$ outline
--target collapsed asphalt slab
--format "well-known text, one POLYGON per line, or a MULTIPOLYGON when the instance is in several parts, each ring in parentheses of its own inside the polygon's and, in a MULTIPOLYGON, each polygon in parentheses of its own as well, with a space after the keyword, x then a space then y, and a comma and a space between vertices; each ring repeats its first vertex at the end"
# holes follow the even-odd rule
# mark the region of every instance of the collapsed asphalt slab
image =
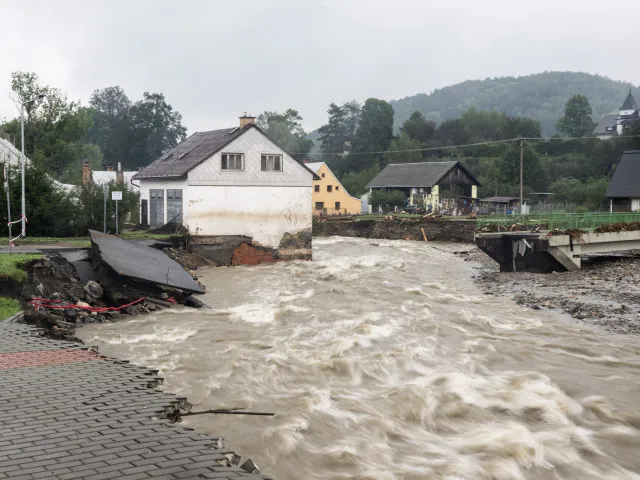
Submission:
POLYGON ((145 245, 125 240, 116 236, 101 233, 90 229, 93 257, 94 261, 101 261, 119 275, 131 278, 136 280, 179 289, 191 293, 204 293, 204 290, 182 266, 161 251, 145 245))

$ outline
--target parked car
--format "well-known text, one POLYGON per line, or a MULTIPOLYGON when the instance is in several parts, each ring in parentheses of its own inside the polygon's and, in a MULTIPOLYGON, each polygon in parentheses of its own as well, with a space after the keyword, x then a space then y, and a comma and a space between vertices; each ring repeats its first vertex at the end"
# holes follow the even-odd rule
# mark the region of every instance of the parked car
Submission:
POLYGON ((426 210, 422 207, 415 205, 407 205, 403 210, 404 213, 415 214, 422 214, 426 213, 426 210))

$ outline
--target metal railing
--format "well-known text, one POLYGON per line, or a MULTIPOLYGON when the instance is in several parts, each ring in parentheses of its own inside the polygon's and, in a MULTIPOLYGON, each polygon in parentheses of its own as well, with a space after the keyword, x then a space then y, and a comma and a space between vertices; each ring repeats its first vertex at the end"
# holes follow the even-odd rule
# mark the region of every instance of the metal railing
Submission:
POLYGON ((478 218, 476 224, 477 229, 480 230, 485 227, 498 226, 509 227, 514 224, 518 224, 533 227, 539 226, 543 229, 553 230, 558 229, 562 230, 571 229, 591 230, 603 225, 618 223, 625 223, 640 222, 640 213, 597 213, 575 214, 543 213, 538 214, 516 215, 495 215, 483 216, 478 218))

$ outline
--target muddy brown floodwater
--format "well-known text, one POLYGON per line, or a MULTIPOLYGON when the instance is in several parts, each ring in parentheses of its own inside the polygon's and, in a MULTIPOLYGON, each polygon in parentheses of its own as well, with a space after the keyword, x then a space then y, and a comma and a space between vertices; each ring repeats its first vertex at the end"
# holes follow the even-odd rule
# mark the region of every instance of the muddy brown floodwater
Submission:
POLYGON ((472 280, 472 265, 446 251, 455 247, 427 243, 346 238, 314 239, 314 261, 199 271, 208 291, 204 299, 213 309, 208 311, 176 310, 114 323, 85 326, 77 332, 86 343, 100 345, 101 352, 162 370, 167 390, 189 397, 196 409, 238 407, 277 412, 277 417, 197 416, 184 421, 201 432, 223 436, 234 450, 253 459, 263 471, 279 479, 499 479, 640 479, 640 349, 637 338, 597 330, 558 313, 528 310, 503 297, 484 296, 472 280))

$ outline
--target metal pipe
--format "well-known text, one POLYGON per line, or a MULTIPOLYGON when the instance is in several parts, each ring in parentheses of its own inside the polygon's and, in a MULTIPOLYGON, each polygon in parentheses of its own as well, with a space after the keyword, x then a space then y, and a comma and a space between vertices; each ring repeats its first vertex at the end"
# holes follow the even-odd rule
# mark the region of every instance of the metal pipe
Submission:
POLYGON ((24 122, 24 103, 21 102, 21 169, 21 190, 22 194, 21 207, 22 218, 21 216, 22 234, 22 238, 26 237, 26 223, 25 180, 25 145, 24 122))
POLYGON ((8 165, 6 162, 4 165, 4 185, 6 193, 7 200, 8 218, 9 242, 11 245, 13 237, 12 234, 11 213, 10 202, 9 179, 9 170, 8 165))

